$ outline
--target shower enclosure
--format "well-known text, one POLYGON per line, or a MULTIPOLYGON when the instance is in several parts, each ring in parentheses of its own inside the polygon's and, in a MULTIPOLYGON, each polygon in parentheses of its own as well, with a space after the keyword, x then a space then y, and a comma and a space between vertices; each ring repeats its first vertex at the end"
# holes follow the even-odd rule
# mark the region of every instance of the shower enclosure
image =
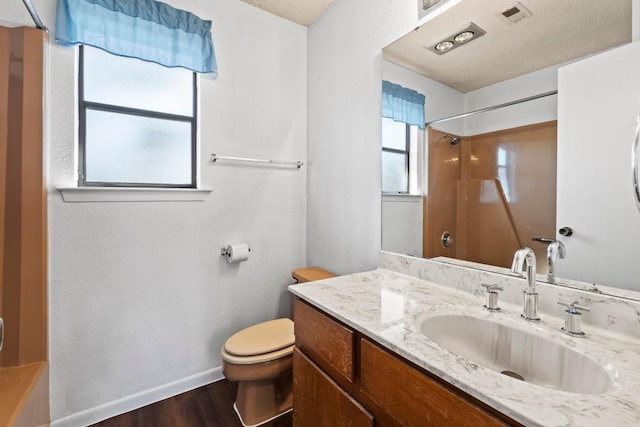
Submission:
POLYGON ((509 268, 515 251, 524 246, 532 247, 536 254, 540 273, 546 273, 546 252, 548 241, 538 241, 531 238, 543 237, 549 240, 555 238, 557 121, 540 123, 464 136, 455 144, 447 132, 428 127, 428 194, 425 204, 423 236, 424 256, 429 257, 443 256, 509 268))
POLYGON ((46 197, 43 158, 43 71, 45 32, 37 29, 22 27, 14 28, 0 27, 0 177, 0 276, 0 316, 4 324, 0 357, 0 425, 21 425, 21 411, 29 402, 30 394, 39 382, 47 360, 47 308, 46 297, 47 275, 47 242, 46 197))

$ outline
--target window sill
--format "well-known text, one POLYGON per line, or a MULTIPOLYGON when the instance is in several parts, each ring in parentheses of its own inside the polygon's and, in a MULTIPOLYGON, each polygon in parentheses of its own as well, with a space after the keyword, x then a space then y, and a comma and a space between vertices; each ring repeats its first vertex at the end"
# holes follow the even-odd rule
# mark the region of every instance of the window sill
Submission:
POLYGON ((389 193, 382 193, 382 201, 407 202, 417 202, 421 201, 424 196, 420 194, 411 194, 389 193))
POLYGON ((63 201, 68 202, 171 202, 175 201, 180 202, 195 202, 204 201, 212 190, 206 189, 168 188, 127 188, 105 187, 58 187, 57 189, 62 195, 63 201))

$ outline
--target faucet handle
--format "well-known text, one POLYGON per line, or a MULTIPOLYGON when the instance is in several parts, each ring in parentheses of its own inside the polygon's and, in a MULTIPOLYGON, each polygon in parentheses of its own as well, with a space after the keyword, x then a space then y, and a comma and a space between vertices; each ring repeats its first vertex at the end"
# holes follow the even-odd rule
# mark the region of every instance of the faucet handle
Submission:
POLYGON ((486 288, 487 293, 488 292, 493 292, 502 291, 505 289, 499 285, 495 284, 481 284, 482 287, 486 288))
POLYGON ((501 310, 498 304, 498 291, 504 290, 504 288, 496 284, 481 284, 481 286, 485 288, 487 292, 487 298, 486 303, 484 306, 487 310, 492 311, 499 311, 501 310))
POLYGON ((582 314, 577 310, 584 311, 590 311, 590 308, 579 304, 578 301, 569 302, 564 300, 559 300, 556 302, 560 305, 566 306, 571 314, 582 314))
POLYGON ((561 329, 562 332, 568 335, 576 337, 584 337, 585 333, 582 331, 581 320, 582 313, 579 311, 590 311, 589 307, 578 304, 578 301, 569 302, 562 300, 558 300, 557 303, 568 308, 564 313, 564 319, 565 325, 561 329))

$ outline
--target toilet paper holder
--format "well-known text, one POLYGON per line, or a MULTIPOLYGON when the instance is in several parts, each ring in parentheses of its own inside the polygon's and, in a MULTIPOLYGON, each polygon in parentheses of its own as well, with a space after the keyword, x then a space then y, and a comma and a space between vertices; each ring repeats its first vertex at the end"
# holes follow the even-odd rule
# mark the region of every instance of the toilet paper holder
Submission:
MULTIPOLYGON (((222 247, 221 250, 221 256, 228 256, 230 253, 227 248, 228 247, 222 247)), ((251 249, 249 245, 248 248, 248 249, 250 253, 251 249)))

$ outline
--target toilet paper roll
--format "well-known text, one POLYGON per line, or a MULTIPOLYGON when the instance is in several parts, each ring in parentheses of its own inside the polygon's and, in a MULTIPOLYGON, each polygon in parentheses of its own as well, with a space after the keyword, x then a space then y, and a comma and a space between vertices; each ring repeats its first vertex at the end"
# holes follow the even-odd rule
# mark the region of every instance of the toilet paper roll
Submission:
POLYGON ((231 244, 226 247, 227 253, 227 261, 229 264, 236 263, 248 260, 250 252, 250 249, 247 243, 239 243, 237 244, 231 244))

